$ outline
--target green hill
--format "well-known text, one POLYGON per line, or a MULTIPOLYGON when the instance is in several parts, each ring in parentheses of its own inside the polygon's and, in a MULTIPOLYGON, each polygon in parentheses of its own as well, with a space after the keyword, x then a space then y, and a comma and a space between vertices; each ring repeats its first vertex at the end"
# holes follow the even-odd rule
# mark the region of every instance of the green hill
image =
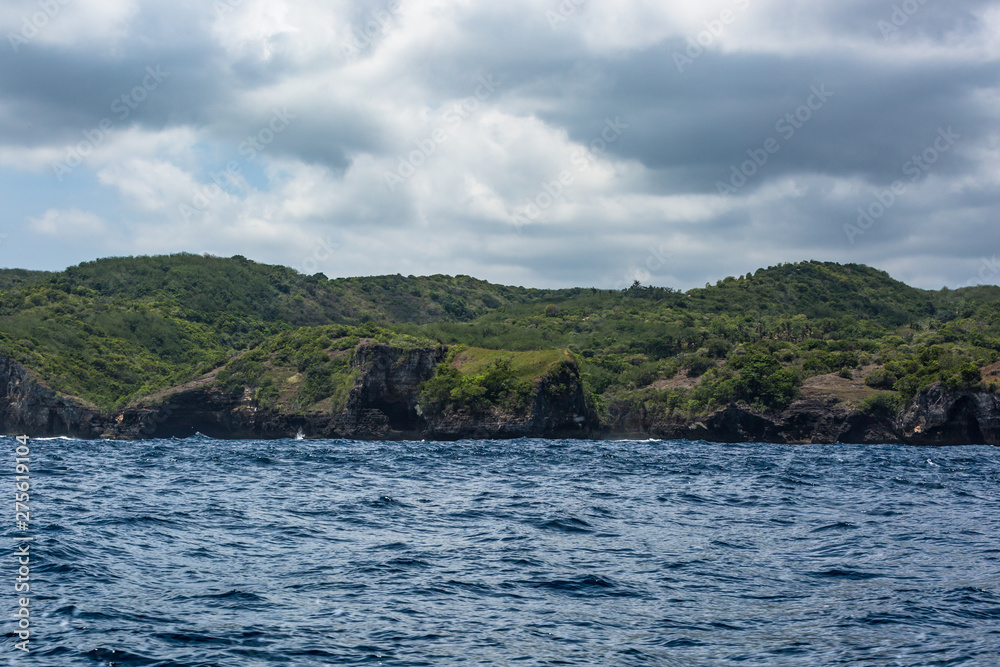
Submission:
POLYGON ((741 309, 759 317, 774 315, 804 315, 810 319, 837 318, 847 316, 875 321, 884 326, 901 326, 923 317, 934 316, 938 308, 930 293, 911 287, 893 279, 886 273, 863 265, 804 262, 758 270, 755 274, 721 280, 714 287, 692 290, 689 294, 700 310, 717 313, 731 313, 741 309))
POLYGON ((39 271, 32 271, 21 269, 0 269, 0 289, 8 289, 27 286, 45 280, 53 274, 49 272, 39 271))
MULTIPOLYGON (((332 366, 335 349, 321 348, 332 361, 301 366, 303 340, 335 340, 326 326, 340 325, 336 340, 352 340, 364 335, 513 353, 568 350, 579 363, 589 392, 598 406, 632 405, 697 414, 734 400, 774 409, 792 401, 807 378, 828 373, 866 378, 870 387, 890 393, 897 405, 936 381, 953 387, 978 385, 981 369, 997 361, 1000 350, 1000 287, 934 291, 914 289, 871 267, 814 262, 781 265, 686 292, 636 284, 623 292, 593 289, 542 290, 495 285, 466 276, 384 276, 330 280, 244 259, 183 255, 112 258, 88 262, 61 272, 0 271, 0 352, 19 360, 55 389, 112 409, 213 371, 249 387, 256 378, 301 377, 295 392, 269 390, 266 382, 255 387, 266 399, 300 406, 339 401, 346 381, 332 366), (269 360, 258 376, 240 369, 258 358, 269 360), (367 334, 349 328, 368 325, 367 334)), ((459 376, 452 389, 461 396, 459 376)))

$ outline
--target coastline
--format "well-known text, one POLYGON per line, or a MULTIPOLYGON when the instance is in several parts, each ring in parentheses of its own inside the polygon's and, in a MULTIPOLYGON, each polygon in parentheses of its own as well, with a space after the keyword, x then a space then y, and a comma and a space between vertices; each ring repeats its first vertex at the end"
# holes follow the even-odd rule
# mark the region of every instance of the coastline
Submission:
MULTIPOLYGON (((543 376, 527 409, 519 412, 420 414, 415 378, 408 374, 406 365, 386 367, 377 363, 380 373, 362 372, 342 411, 285 412, 262 408, 248 391, 235 394, 223 392, 209 382, 190 382, 118 411, 106 411, 73 397, 58 394, 18 363, 0 355, 0 432, 37 437, 126 440, 203 435, 219 439, 276 439, 297 437, 366 440, 497 440, 523 438, 619 440, 694 440, 724 443, 755 442, 796 445, 813 444, 1000 445, 1000 397, 988 391, 948 391, 938 384, 918 395, 900 415, 871 415, 832 398, 800 397, 782 411, 764 411, 734 402, 699 418, 653 415, 643 410, 618 412, 603 420, 587 402, 579 374, 564 367, 558 395, 545 388, 550 381, 543 376)), ((393 353, 393 349, 375 345, 368 350, 367 361, 393 353)))

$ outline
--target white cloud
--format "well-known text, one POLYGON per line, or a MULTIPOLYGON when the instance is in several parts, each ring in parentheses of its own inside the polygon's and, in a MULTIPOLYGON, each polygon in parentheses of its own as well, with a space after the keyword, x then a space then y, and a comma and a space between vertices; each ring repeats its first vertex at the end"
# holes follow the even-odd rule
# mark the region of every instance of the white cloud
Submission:
POLYGON ((114 163, 98 172, 98 179, 103 185, 115 187, 133 206, 146 211, 165 211, 176 207, 177 203, 196 190, 197 184, 192 175, 168 161, 131 158, 118 163, 114 163))
POLYGON ((84 236, 99 235, 107 232, 107 224, 99 215, 73 208, 65 210, 53 209, 48 209, 40 218, 28 218, 29 228, 36 233, 58 238, 76 238, 84 236))

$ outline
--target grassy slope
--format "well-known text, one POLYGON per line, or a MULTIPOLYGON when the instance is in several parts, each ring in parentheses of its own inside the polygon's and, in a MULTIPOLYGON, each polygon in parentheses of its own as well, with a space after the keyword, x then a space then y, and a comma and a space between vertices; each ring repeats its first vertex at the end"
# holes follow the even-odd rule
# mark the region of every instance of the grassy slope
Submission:
POLYGON ((544 350, 511 352, 513 351, 463 347, 455 355, 452 364, 462 376, 474 376, 482 373, 499 360, 504 359, 509 360, 513 377, 518 380, 534 381, 541 377, 551 366, 567 357, 565 350, 552 349, 544 350))

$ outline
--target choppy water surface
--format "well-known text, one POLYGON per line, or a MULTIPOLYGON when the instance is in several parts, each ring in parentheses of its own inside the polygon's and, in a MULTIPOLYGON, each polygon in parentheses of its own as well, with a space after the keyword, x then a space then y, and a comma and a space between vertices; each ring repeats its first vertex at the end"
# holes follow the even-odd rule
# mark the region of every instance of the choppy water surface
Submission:
MULTIPOLYGON (((1000 450, 988 448, 917 449, 904 447, 732 445, 682 442, 541 441, 430 443, 319 441, 220 441, 199 439, 132 442, 31 441, 34 543, 32 653, 15 652, 8 619, 3 660, 11 664, 68 665, 723 665, 772 664, 987 665, 1000 663, 1000 450)), ((16 608, 14 557, 6 565, 6 610, 16 608)), ((12 478, 14 441, 5 437, 9 474, 12 478)), ((13 502, 3 540, 12 543, 13 502)))

